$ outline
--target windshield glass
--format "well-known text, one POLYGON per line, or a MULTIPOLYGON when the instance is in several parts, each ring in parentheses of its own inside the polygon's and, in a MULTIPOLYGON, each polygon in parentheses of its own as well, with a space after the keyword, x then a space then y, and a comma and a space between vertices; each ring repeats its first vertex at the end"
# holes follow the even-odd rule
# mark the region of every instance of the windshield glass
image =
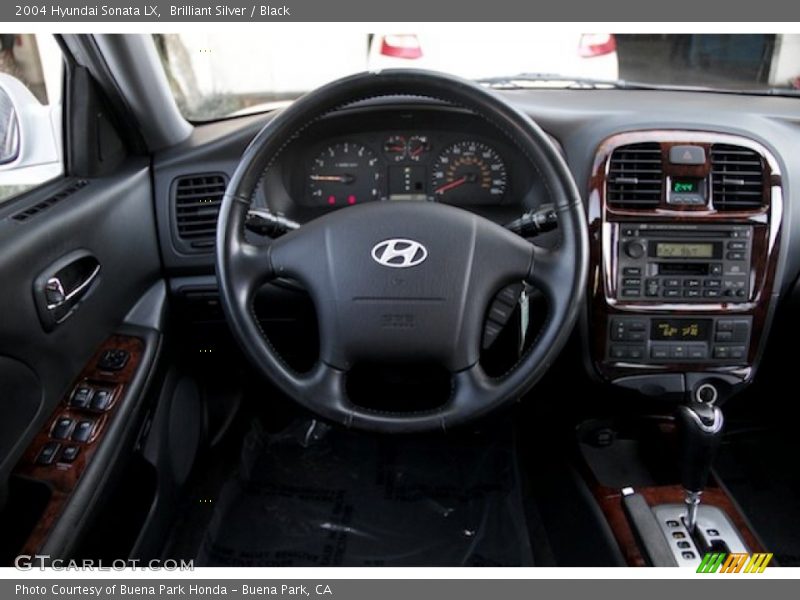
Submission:
POLYGON ((383 33, 365 34, 346 32, 337 35, 332 45, 298 38, 297 32, 242 32, 233 37, 226 33, 157 34, 154 38, 179 107, 188 119, 196 121, 212 120, 238 114, 269 110, 335 78, 360 71, 393 68, 418 68, 438 70, 477 80, 491 79, 494 86, 509 78, 506 86, 580 87, 618 81, 673 87, 689 86, 745 93, 789 93, 800 88, 800 34, 697 34, 675 35, 544 33, 540 28, 526 36, 518 29, 482 33, 478 39, 474 33, 383 33))

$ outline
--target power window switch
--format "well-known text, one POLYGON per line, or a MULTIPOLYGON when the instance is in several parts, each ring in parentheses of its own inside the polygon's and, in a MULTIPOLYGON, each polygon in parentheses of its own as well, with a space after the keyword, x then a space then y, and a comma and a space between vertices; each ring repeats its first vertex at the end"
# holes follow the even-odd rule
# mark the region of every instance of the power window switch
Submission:
POLYGON ((71 440, 75 442, 79 442, 84 443, 88 441, 91 435, 94 425, 93 421, 84 420, 79 422, 72 433, 71 440))
POLYGON ((71 407, 80 409, 88 407, 91 401, 94 392, 93 388, 85 384, 81 384, 75 388, 69 403, 71 407))
POLYGON ((40 465, 48 465, 52 464, 61 446, 56 442, 48 442, 42 448, 35 462, 40 465))
POLYGON ((103 411, 107 410, 110 405, 112 396, 112 391, 105 389, 101 389, 96 391, 92 399, 91 404, 91 409, 99 411, 103 411))
POLYGON ((119 371, 125 367, 129 359, 130 355, 126 350, 120 349, 110 349, 105 351, 99 360, 97 365, 99 369, 106 371, 119 371))
POLYGON ((68 439, 74 422, 73 420, 67 417, 61 417, 55 423, 51 431, 51 437, 55 439, 62 440, 68 439))
POLYGON ((70 463, 74 462, 77 457, 79 453, 80 447, 71 445, 65 447, 60 454, 59 461, 65 463, 70 463))

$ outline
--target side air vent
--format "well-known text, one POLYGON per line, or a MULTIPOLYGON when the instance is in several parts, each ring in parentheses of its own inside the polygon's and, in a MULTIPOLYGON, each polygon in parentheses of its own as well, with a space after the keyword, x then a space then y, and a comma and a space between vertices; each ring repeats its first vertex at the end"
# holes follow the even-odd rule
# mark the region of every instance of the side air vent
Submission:
POLYGON ((174 184, 174 214, 178 238, 191 248, 200 250, 213 248, 215 237, 218 214, 227 183, 226 177, 221 174, 201 174, 178 178, 174 184))
POLYGON ((715 209, 719 211, 746 211, 760 209, 764 203, 764 166, 762 156, 755 151, 745 147, 725 144, 714 144, 711 149, 712 175, 712 199, 715 209))
POLYGON ((14 214, 11 218, 16 221, 23 222, 46 210, 88 184, 88 180, 81 180, 74 181, 70 186, 45 200, 29 208, 14 214))
POLYGON ((663 182, 662 153, 660 143, 640 143, 617 148, 611 156, 607 180, 607 202, 610 207, 622 209, 655 209, 661 202, 663 182))

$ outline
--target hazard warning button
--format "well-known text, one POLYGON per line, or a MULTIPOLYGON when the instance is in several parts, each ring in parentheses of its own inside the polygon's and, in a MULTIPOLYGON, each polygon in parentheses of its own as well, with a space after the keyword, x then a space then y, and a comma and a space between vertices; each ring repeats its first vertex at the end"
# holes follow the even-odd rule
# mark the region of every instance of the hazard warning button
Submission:
POLYGON ((687 145, 677 145, 670 148, 669 159, 672 164, 689 165, 703 165, 706 161, 705 149, 701 146, 687 145))

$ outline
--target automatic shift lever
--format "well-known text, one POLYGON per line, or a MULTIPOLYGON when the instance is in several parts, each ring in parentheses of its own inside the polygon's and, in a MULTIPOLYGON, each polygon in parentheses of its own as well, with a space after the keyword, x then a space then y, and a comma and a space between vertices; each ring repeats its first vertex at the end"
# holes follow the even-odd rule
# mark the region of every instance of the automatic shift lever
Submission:
POLYGON ((694 533, 697 520, 697 514, 702 494, 707 482, 712 463, 721 440, 724 420, 721 410, 712 404, 698 401, 693 399, 686 405, 679 407, 677 414, 677 422, 680 434, 681 454, 681 480, 686 494, 685 501, 687 506, 686 527, 690 533, 694 533))

